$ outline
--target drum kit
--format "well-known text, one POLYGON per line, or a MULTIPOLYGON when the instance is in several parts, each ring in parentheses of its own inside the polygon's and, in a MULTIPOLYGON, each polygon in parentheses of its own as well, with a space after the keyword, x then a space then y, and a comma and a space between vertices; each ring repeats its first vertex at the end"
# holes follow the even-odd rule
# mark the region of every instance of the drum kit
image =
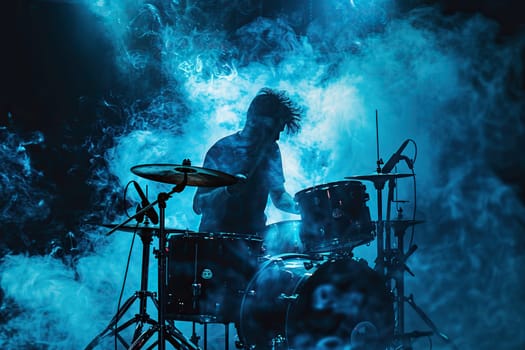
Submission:
MULTIPOLYGON (((381 171, 380 160, 376 174, 349 176, 345 180, 311 187, 296 193, 295 199, 300 209, 301 220, 291 220, 268 225, 266 230, 251 235, 219 232, 200 232, 165 228, 165 204, 173 194, 180 192, 187 186, 221 187, 236 184, 237 178, 219 171, 192 166, 190 160, 183 160, 182 165, 166 164, 146 164, 130 168, 134 174, 149 180, 175 185, 170 192, 159 194, 155 202, 143 201, 136 214, 121 224, 104 226, 111 229, 107 235, 119 230, 137 232, 143 242, 142 259, 141 289, 125 302, 105 329, 90 342, 86 350, 97 348, 104 337, 115 337, 126 349, 165 349, 167 342, 175 348, 189 350, 200 349, 194 324, 225 324, 225 349, 229 346, 228 324, 235 323, 238 339, 234 345, 240 349, 412 349, 412 343, 416 338, 435 335, 449 341, 414 302, 412 296, 405 297, 404 275, 411 272, 405 262, 418 247, 413 244, 405 249, 405 230, 423 221, 403 219, 401 209, 395 220, 390 220, 390 204, 394 202, 392 193, 398 179, 412 177, 414 173, 398 174, 381 171), (149 247, 155 235, 158 239, 158 248, 153 250, 158 263, 158 293, 148 291, 149 247), (410 304, 432 330, 405 332, 405 303, 410 304), (354 257, 353 249, 376 240, 377 256, 373 269, 365 260, 354 257), (377 191, 378 221, 372 221, 367 202, 370 198, 362 181, 371 181, 377 191), (150 212, 155 205, 159 207, 159 225, 140 224, 128 225, 130 221, 150 212), (193 322, 193 334, 189 339, 175 327, 175 321, 193 322), (122 319, 136 301, 140 302, 139 313, 124 323, 122 319), (382 192, 388 182, 387 219, 382 218, 382 192), (134 324, 135 328, 131 341, 127 342, 121 332, 134 324), (158 312, 157 320, 147 314, 148 301, 153 303, 158 312)), ((203 349, 207 349, 207 334, 205 328, 203 349)))

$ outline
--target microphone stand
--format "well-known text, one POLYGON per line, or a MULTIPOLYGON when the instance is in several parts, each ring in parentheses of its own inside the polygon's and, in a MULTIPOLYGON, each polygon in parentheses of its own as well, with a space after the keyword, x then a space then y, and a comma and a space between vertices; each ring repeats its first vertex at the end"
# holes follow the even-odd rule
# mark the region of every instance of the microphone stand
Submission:
POLYGON ((178 184, 168 193, 159 193, 157 200, 142 209, 144 211, 157 204, 159 207, 159 248, 154 252, 158 260, 158 295, 159 299, 158 316, 158 324, 141 334, 131 345, 129 350, 139 349, 156 333, 158 333, 157 345, 159 350, 165 350, 166 346, 166 341, 168 341, 175 347, 179 349, 193 349, 197 350, 200 349, 189 340, 179 331, 173 326, 166 326, 166 302, 165 298, 166 288, 166 245, 165 222, 165 215, 166 203, 172 194, 182 192, 186 187, 188 180, 187 173, 184 173, 184 178, 182 182, 178 184))
POLYGON ((86 346, 85 350, 90 350, 96 347, 102 339, 107 336, 115 335, 126 348, 130 347, 119 333, 135 323, 136 325, 132 341, 136 340, 142 331, 144 324, 148 324, 155 325, 156 323, 147 312, 147 301, 149 297, 158 310, 159 306, 155 293, 147 290, 148 286, 149 254, 149 247, 152 241, 153 231, 149 228, 141 228, 137 230, 143 244, 142 253, 141 276, 141 282, 140 291, 135 292, 133 296, 126 300, 122 306, 117 312, 106 328, 100 333, 86 346), (130 308, 137 299, 139 300, 139 313, 132 318, 116 328, 118 322, 130 308))
POLYGON ((121 227, 158 204, 160 216, 159 223, 159 248, 153 250, 158 262, 158 302, 155 298, 155 293, 147 292, 147 272, 149 264, 149 245, 151 241, 151 234, 146 235, 144 230, 140 233, 143 243, 143 262, 141 280, 141 291, 136 293, 133 297, 127 300, 106 328, 89 343, 85 350, 90 350, 97 346, 103 337, 116 334, 121 343, 129 350, 141 349, 154 334, 158 332, 158 339, 149 349, 158 344, 158 350, 165 350, 166 340, 177 349, 190 350, 199 350, 199 348, 189 340, 170 322, 169 326, 166 325, 166 314, 165 310, 166 304, 165 296, 166 286, 166 243, 165 216, 166 202, 172 194, 182 192, 186 187, 188 180, 187 173, 184 173, 184 179, 169 192, 159 194, 157 200, 144 207, 133 215, 107 232, 106 236, 110 235, 121 227), (117 328, 113 329, 119 320, 137 298, 140 299, 140 313, 133 318, 117 328), (130 347, 118 333, 136 322, 140 323, 136 327, 132 342, 130 347), (158 321, 153 321, 146 312, 146 298, 151 297, 158 310, 158 321), (151 323, 152 327, 141 334, 143 323, 151 323))

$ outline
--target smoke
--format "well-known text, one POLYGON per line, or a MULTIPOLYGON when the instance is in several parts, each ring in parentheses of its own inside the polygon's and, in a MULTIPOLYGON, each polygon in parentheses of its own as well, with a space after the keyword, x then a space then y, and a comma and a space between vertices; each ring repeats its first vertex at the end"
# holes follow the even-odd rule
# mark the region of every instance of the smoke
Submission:
MULTIPOLYGON (((25 224, 35 220, 41 220, 47 218, 50 213, 48 205, 51 198, 50 189, 41 187, 43 174, 33 169, 28 149, 35 146, 39 146, 45 142, 42 133, 37 132, 27 135, 18 135, 5 128, 1 128, 0 137, 2 145, 0 149, 0 157, 4 160, 3 165, 4 172, 0 175, 0 193, 2 198, 0 216, 3 224, 12 229, 8 237, 4 237, 5 242, 14 241, 16 235, 21 235, 21 240, 26 247, 30 247, 34 243, 35 233, 15 231, 15 227, 24 227, 25 224)), ((2 245, 2 250, 6 249, 2 245)))
MULTIPOLYGON (((313 9, 298 7, 281 15, 260 17, 259 1, 222 1, 215 6, 206 1, 199 5, 176 1, 86 1, 85 6, 99 18, 112 42, 119 79, 128 87, 123 101, 125 117, 123 126, 106 129, 105 137, 112 138, 111 146, 101 154, 108 174, 94 174, 94 186, 105 189, 113 177, 117 186, 109 191, 106 210, 118 220, 123 213, 112 207, 111 198, 131 179, 148 186, 149 198, 172 187, 138 178, 128 170, 134 165, 152 163, 179 163, 188 158, 197 166, 201 165, 206 151, 216 140, 241 128, 248 104, 257 91, 264 85, 286 90, 306 108, 301 132, 294 136, 283 135, 280 142, 288 191, 292 194, 311 186, 342 180, 345 176, 373 173, 377 167, 375 110, 379 115, 379 154, 385 160, 408 138, 416 140, 417 207, 411 180, 399 180, 398 197, 411 201, 403 206, 406 219, 415 209, 417 218, 427 220, 416 228, 417 251, 407 263, 417 276, 408 278, 408 290, 439 328, 463 349, 517 349, 525 343, 524 307, 520 278, 523 268, 523 205, 513 187, 502 180, 501 173, 524 160, 516 151, 523 141, 523 87, 516 77, 523 73, 521 60, 524 44, 521 37, 498 37, 498 25, 480 15, 442 15, 437 7, 423 7, 401 14, 391 2, 339 1, 313 9)), ((0 285, 4 292, 3 313, 6 319, 0 330, 2 348, 66 349, 84 347, 106 325, 114 314, 131 237, 130 233, 118 232, 106 239, 100 229, 81 227, 85 235, 81 254, 71 261, 48 256, 6 254, 2 261, 0 285)), ((22 147, 27 143, 46 143, 37 133, 31 141, 2 129, 3 147, 0 151, 10 177, 2 175, 2 192, 19 195, 2 206, 2 220, 26 220, 22 213, 35 217, 47 217, 45 205, 33 205, 22 212, 15 203, 44 203, 26 199, 28 193, 48 199, 49 192, 35 185, 40 177, 22 147)), ((191 211, 192 187, 167 201, 167 227, 197 229, 200 218, 191 211)), ((141 255, 134 251, 125 297, 137 290, 141 255)), ((295 215, 282 213, 268 204, 268 223, 300 219, 295 215)), ((408 311, 408 330, 429 328, 415 312, 408 311)), ((374 264, 374 243, 357 249, 356 254, 374 264)), ((373 218, 377 217, 376 194, 372 184, 366 183, 371 200, 367 203, 373 218)), ((222 330, 211 333, 210 348, 221 348, 222 330)), ((451 347, 433 336, 433 348, 446 349, 451 347)), ((156 285, 155 266, 151 266, 151 289, 156 285)), ((414 347, 427 348, 426 340, 417 340, 414 347)), ((185 335, 191 335, 187 324, 183 325, 185 335)), ((415 154, 410 145, 405 154, 415 154)), ((398 172, 408 170, 400 163, 398 172)))

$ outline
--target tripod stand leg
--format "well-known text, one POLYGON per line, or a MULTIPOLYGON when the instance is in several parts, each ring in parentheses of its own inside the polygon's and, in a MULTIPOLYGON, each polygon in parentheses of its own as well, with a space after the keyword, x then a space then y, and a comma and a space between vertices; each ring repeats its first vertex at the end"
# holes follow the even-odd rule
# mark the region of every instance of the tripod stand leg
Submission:
MULTIPOLYGON (((200 350, 188 340, 178 332, 173 331, 170 327, 164 327, 164 334, 165 338, 174 348, 184 350, 200 350)), ((127 350, 132 350, 141 349, 150 339, 153 335, 160 331, 158 325, 154 327, 152 327, 140 335, 131 345, 127 350)), ((159 344, 158 340, 156 340, 145 350, 153 349, 159 344)))
MULTIPOLYGON (((156 327, 152 327, 140 335, 131 345, 128 349, 128 350, 132 350, 139 349, 158 331, 158 326, 156 327)), ((156 341, 155 344, 156 346, 156 341)))
POLYGON ((184 336, 179 330, 170 326, 168 326, 164 329, 166 329, 166 340, 176 347, 179 346, 179 349, 195 350, 199 350, 200 348, 191 341, 184 336))
POLYGON ((134 302, 137 298, 139 297, 135 294, 127 300, 112 319, 106 328, 101 332, 86 346, 85 350, 90 350, 94 348, 100 341, 100 340, 106 336, 111 335, 126 327, 119 327, 117 330, 113 331, 112 330, 120 319, 129 309, 134 302))
POLYGON ((421 318, 432 330, 438 336, 447 343, 451 345, 454 349, 458 349, 458 348, 447 335, 439 331, 437 327, 432 321, 418 305, 414 302, 413 295, 408 296, 410 297, 405 297, 405 301, 410 305, 421 318))
POLYGON ((228 350, 229 348, 229 324, 227 323, 224 324, 225 328, 225 350, 228 350))

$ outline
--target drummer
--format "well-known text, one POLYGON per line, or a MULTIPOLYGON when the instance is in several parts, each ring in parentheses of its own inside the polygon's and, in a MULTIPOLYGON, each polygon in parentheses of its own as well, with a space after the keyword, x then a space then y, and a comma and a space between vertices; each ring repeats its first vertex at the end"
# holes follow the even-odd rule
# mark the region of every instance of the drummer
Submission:
POLYGON ((280 133, 286 129, 288 134, 295 134, 299 131, 302 109, 290 99, 286 91, 280 91, 263 87, 252 100, 247 112, 245 125, 242 130, 218 140, 208 151, 205 157, 203 167, 222 171, 236 176, 240 180, 232 186, 214 188, 198 187, 193 202, 193 210, 198 214, 202 214, 199 232, 228 232, 246 234, 253 234, 264 229, 266 222, 265 208, 270 197, 275 207, 286 212, 298 214, 299 210, 291 195, 285 190, 282 160, 278 142, 280 133))

